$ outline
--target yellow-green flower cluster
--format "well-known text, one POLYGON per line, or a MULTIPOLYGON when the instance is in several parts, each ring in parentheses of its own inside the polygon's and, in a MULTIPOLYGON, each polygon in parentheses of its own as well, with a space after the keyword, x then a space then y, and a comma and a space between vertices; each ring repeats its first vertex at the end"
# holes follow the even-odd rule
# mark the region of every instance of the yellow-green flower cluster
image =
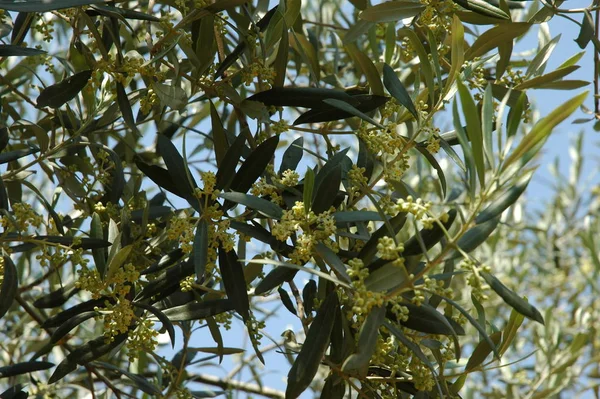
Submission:
POLYGON ((194 224, 186 213, 182 216, 170 218, 169 226, 166 232, 168 240, 178 241, 184 253, 188 254, 192 252, 193 247, 192 243, 194 238, 194 224))
POLYGON ((260 59, 255 59, 251 64, 242 70, 242 80, 247 87, 252 84, 255 78, 260 82, 263 82, 269 85, 272 85, 276 76, 276 72, 273 68, 265 66, 260 59))
POLYGON ((129 361, 132 362, 138 357, 140 351, 146 353, 154 351, 158 343, 156 338, 159 334, 158 331, 154 330, 154 322, 148 319, 144 319, 139 321, 135 330, 129 334, 127 344, 129 361))
POLYGON ((281 241, 285 241, 295 233, 302 231, 297 237, 296 245, 290 257, 291 262, 297 264, 303 264, 311 259, 313 247, 321 241, 337 253, 338 248, 336 243, 330 239, 331 235, 335 234, 336 230, 335 220, 332 215, 332 209, 316 215, 311 209, 307 214, 304 202, 297 201, 291 210, 284 211, 281 220, 273 225, 272 231, 272 235, 281 241))
POLYGON ((299 174, 295 171, 290 169, 287 169, 282 173, 281 184, 287 187, 292 187, 297 185, 300 178, 299 174))
POLYGON ((128 263, 103 280, 96 269, 91 269, 85 266, 78 270, 79 277, 75 285, 79 288, 89 291, 94 299, 100 298, 103 295, 111 295, 115 297, 123 297, 131 290, 131 283, 137 282, 140 278, 140 274, 132 263, 128 263))
POLYGON ((278 134, 283 133, 289 130, 290 127, 285 119, 281 119, 280 121, 274 122, 271 123, 271 129, 272 129, 274 133, 278 134))
POLYGON ((12 217, 5 215, 0 218, 0 223, 6 230, 11 231, 26 232, 30 225, 39 229, 44 219, 33 210, 30 204, 26 203, 13 203, 12 206, 13 213, 12 217))
POLYGON ((395 265, 400 266, 404 265, 402 256, 401 255, 404 250, 404 246, 401 244, 396 244, 392 237, 385 236, 380 238, 378 242, 377 249, 380 257, 385 260, 397 261, 402 260, 398 263, 394 262, 395 265))
POLYGON ((40 14, 38 22, 32 29, 38 32, 43 36, 43 40, 47 42, 51 42, 53 38, 52 33, 55 31, 53 26, 55 22, 51 19, 46 19, 40 14))
POLYGON ((468 272, 467 283, 472 289, 472 294, 479 302, 483 302, 490 298, 488 296, 485 292, 488 288, 487 284, 485 282, 479 273, 480 270, 484 271, 489 272, 490 270, 489 266, 482 265, 478 265, 478 263, 470 259, 465 259, 459 264, 459 268, 468 272))
POLYGON ((281 189, 274 185, 267 182, 266 178, 262 177, 255 183, 253 185, 251 189, 251 194, 257 196, 261 196, 270 197, 270 201, 276 204, 281 205, 285 204, 281 195, 281 189))
POLYGON ((352 322, 355 328, 360 328, 366 317, 373 307, 385 305, 385 296, 383 292, 374 292, 367 289, 365 285, 365 280, 369 275, 369 270, 365 266, 362 260, 358 259, 351 259, 348 263, 349 267, 348 274, 351 277, 354 290, 351 298, 349 299, 352 305, 346 316, 348 320, 352 322))
POLYGON ((107 342, 112 342, 115 336, 128 332, 128 331, 135 316, 131 302, 128 299, 122 298, 114 304, 112 304, 108 301, 105 302, 105 308, 101 309, 97 308, 96 310, 104 316, 104 329, 103 333, 107 342))

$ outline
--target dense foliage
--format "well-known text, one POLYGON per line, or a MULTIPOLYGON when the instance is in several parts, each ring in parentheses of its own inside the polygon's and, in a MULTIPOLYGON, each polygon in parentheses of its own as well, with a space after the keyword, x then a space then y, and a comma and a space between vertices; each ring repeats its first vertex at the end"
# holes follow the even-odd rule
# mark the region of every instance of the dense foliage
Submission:
MULTIPOLYGON (((540 398, 562 391, 596 391, 598 338, 590 320, 600 320, 600 303, 579 293, 598 293, 597 275, 600 270, 595 241, 598 228, 597 190, 587 195, 581 187, 581 160, 575 155, 572 179, 557 187, 551 213, 521 199, 537 167, 533 161, 555 127, 580 107, 589 93, 578 90, 589 83, 568 78, 585 52, 569 54, 554 71, 547 67, 560 37, 550 37, 547 22, 556 15, 583 15, 578 47, 598 46, 591 9, 560 10, 561 3, 469 0, 320 1, 166 0, 100 2, 81 0, 0 1, 0 163, 6 166, 0 180, 2 271, 0 290, 0 384, 7 386, 1 398, 36 397, 208 397, 240 394, 291 399, 312 388, 320 398, 425 398, 471 396, 540 398), (529 89, 576 90, 549 115, 536 116, 529 89), (265 352, 280 351, 275 369, 286 363, 286 392, 269 387, 258 368, 265 352), (294 316, 294 331, 284 331, 282 342, 265 342, 266 329, 288 310, 294 316), (226 377, 196 373, 201 368, 238 355, 238 366, 226 377), (246 332, 251 349, 223 339, 228 329, 246 332), (533 52, 515 52, 515 42, 539 33, 533 52), (158 343, 162 332, 177 353, 171 357, 158 343), (214 342, 194 342, 198 329, 207 329, 214 342), (233 378, 244 368, 253 373, 250 384, 233 378)), ((573 154, 582 152, 580 138, 573 154)))

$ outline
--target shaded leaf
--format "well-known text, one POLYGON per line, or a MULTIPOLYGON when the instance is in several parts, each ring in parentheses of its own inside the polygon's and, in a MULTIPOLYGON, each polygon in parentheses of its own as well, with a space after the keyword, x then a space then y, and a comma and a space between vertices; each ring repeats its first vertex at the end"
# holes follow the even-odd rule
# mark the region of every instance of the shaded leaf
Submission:
MULTIPOLYGON (((489 345, 488 340, 481 340, 475 348, 465 367, 465 371, 469 371, 474 369, 480 365, 484 362, 488 355, 492 353, 492 349, 489 345)), ((502 332, 495 332, 489 336, 493 343, 497 346, 500 342, 502 336, 502 332)))
POLYGON ((251 195, 238 192, 224 192, 219 194, 219 197, 223 198, 229 201, 244 205, 249 208, 257 211, 261 214, 272 219, 278 220, 282 218, 283 210, 279 206, 271 201, 251 195))
POLYGON ((362 377, 366 377, 367 371, 371 358, 375 351, 379 333, 379 328, 385 319, 386 311, 384 306, 372 308, 360 329, 357 346, 357 351, 349 356, 344 362, 342 366, 342 371, 346 373, 355 373, 362 377))
POLYGON ((79 325, 85 321, 98 315, 97 311, 91 310, 93 311, 87 311, 76 315, 69 319, 65 322, 60 325, 52 334, 50 338, 50 343, 54 344, 59 341, 64 337, 72 330, 79 325))
POLYGON ((106 306, 105 302, 108 301, 112 304, 116 301, 111 298, 105 296, 100 298, 86 301, 87 302, 80 303, 58 313, 46 319, 42 325, 43 328, 51 328, 58 327, 72 318, 77 315, 81 314, 85 312, 93 311, 95 307, 102 307, 106 306))
POLYGON ((142 391, 150 395, 157 396, 161 396, 161 390, 156 386, 150 383, 150 380, 143 376, 142 375, 130 372, 127 370, 119 368, 109 363, 99 361, 95 361, 92 365, 112 370, 120 373, 128 377, 134 384, 137 387, 142 391))
POLYGON ((299 137, 291 143, 289 147, 285 150, 283 154, 281 163, 278 174, 281 175, 284 171, 289 170, 295 171, 302 158, 304 152, 303 147, 304 140, 303 137, 299 137))
POLYGON ((43 361, 31 361, 27 362, 16 363, 6 366, 0 367, 0 378, 5 378, 28 373, 31 372, 49 369, 54 366, 54 363, 47 362, 43 361))
POLYGON ((296 399, 309 386, 317 372, 329 344, 332 330, 336 315, 339 310, 339 304, 336 291, 331 291, 319 309, 309 329, 305 340, 301 350, 288 374, 286 393, 285 399, 296 399))
POLYGON ((384 2, 367 8, 360 12, 359 17, 364 20, 377 23, 386 22, 393 22, 416 16, 425 9, 425 6, 421 3, 417 1, 403 0, 399 0, 395 1, 384 2))
POLYGON ((311 203, 311 209, 315 214, 319 214, 329 210, 335 202, 339 189, 342 178, 341 175, 341 167, 339 164, 331 169, 327 169, 323 168, 315 178, 315 182, 319 182, 315 186, 311 203))
POLYGON ((188 104, 188 99, 185 91, 181 87, 175 86, 154 82, 152 82, 151 86, 159 99, 162 106, 167 106, 174 110, 183 110, 188 104))
POLYGON ((314 300, 316 299, 317 291, 317 286, 315 280, 309 280, 306 284, 303 289, 302 296, 304 306, 306 314, 310 314, 314 308, 314 300))
POLYGON ((279 142, 279 136, 277 135, 267 139, 256 148, 252 152, 243 163, 237 172, 231 183, 230 190, 242 193, 246 193, 256 181, 264 172, 268 165, 272 160, 279 142))
POLYGON ((4 316, 10 308, 17 294, 18 288, 18 272, 15 265, 12 261, 9 256, 4 256, 4 270, 2 284, 0 287, 0 319, 4 316))
POLYGON ((527 187, 533 175, 533 171, 529 173, 527 173, 509 187, 504 192, 482 211, 477 216, 474 221, 478 224, 481 224, 502 214, 504 211, 518 200, 527 187))
POLYGON ((451 227, 456 217, 457 213, 456 209, 451 209, 448 213, 448 218, 446 222, 442 223, 443 229, 436 222, 431 229, 423 229, 416 235, 412 237, 404 243, 404 247, 403 256, 408 255, 417 255, 423 253, 422 243, 427 251, 443 238, 445 233, 444 230, 448 231, 451 227), (419 241, 420 236, 421 244, 419 241))
MULTIPOLYGON (((317 270, 302 266, 286 262, 281 262, 276 260, 268 259, 253 259, 252 262, 266 264, 270 264, 278 266, 282 266, 296 271, 300 270, 312 274, 346 288, 350 288, 350 285, 347 284, 330 275, 317 270)), ((255 289, 258 291, 258 289, 261 284, 255 289)), ((261 290, 261 292, 265 292, 266 290, 261 290)), ((280 269, 278 268, 273 270, 280 269)))
POLYGON ((0 164, 8 163, 33 154, 40 152, 40 149, 36 147, 31 147, 33 148, 18 150, 10 151, 0 154, 0 164))
POLYGON ((370 117, 346 102, 340 100, 334 99, 324 99, 323 102, 333 107, 343 111, 353 116, 359 117, 359 118, 372 124, 382 129, 386 129, 382 125, 374 120, 370 117))
POLYGON ((197 184, 190 171, 186 166, 183 158, 170 139, 163 135, 157 135, 157 149, 164 160, 167 167, 167 170, 178 191, 181 193, 191 206, 199 212, 201 212, 199 201, 195 196, 194 189, 198 187, 197 184))
POLYGON ((320 242, 314 247, 317 253, 336 273, 339 276, 346 282, 350 283, 351 279, 348 274, 346 265, 342 261, 335 252, 324 244, 320 242))
POLYGON ((456 3, 468 10, 470 10, 476 13, 484 16, 506 20, 510 20, 510 15, 505 12, 501 9, 492 5, 488 2, 483 0, 452 0, 456 3))
POLYGON ((200 219, 196 228, 193 245, 193 254, 194 268, 196 276, 196 279, 201 280, 205 273, 208 256, 209 237, 208 234, 208 222, 204 219, 200 219))
POLYGON ((521 314, 543 325, 544 325, 544 319, 538 310, 532 305, 507 287, 499 280, 496 277, 489 273, 481 271, 480 274, 495 292, 511 307, 521 314))
POLYGON ((386 88, 391 95, 402 105, 418 120, 419 118, 418 113, 411 98, 406 89, 399 79, 396 73, 388 64, 383 64, 383 82, 386 88))
POLYGON ((184 193, 180 191, 173 180, 172 180, 168 170, 156 165, 151 165, 136 159, 136 164, 139 169, 156 184, 160 187, 184 199, 184 193))
POLYGON ((160 310, 150 305, 138 302, 133 302, 133 305, 141 308, 153 314, 163 325, 163 326, 167 331, 171 341, 173 349, 175 344, 175 333, 174 326, 166 315, 160 310))
MULTIPOLYGON (((426 304, 419 306, 404 301, 401 305, 407 307, 409 311, 408 319, 400 322, 403 326, 411 329, 417 331, 430 334, 451 335, 456 335, 456 333, 446 317, 430 306, 426 304)), ((389 313, 387 318, 395 319, 394 314, 389 313)))
POLYGON ((74 283, 69 283, 71 284, 66 285, 39 298, 33 302, 34 306, 39 309, 46 308, 52 308, 60 306, 64 304, 70 298, 77 293, 80 289, 76 287, 74 283))
POLYGON ((239 260, 234 250, 226 251, 223 247, 219 247, 219 267, 227 296, 233 303, 235 309, 246 322, 248 321, 250 316, 249 311, 249 302, 242 264, 239 260))
POLYGON ((16 2, 13 0, 2 0, 0 3, 0 9, 22 12, 43 12, 75 7, 102 2, 102 0, 29 0, 20 2, 16 2))
POLYGON ((33 56, 38 55, 45 54, 47 52, 39 49, 22 47, 18 45, 0 45, 0 57, 23 56, 33 56))
POLYGON ((285 308, 291 313, 296 316, 297 316, 297 312, 291 299, 287 291, 280 287, 277 290, 280 297, 280 299, 285 308))
POLYGON ((232 299, 216 299, 212 300, 208 300, 201 302, 194 302, 172 308, 164 309, 163 312, 172 322, 194 320, 202 319, 220 314, 234 309, 234 305, 232 299))
POLYGON ((335 99, 343 101, 356 106, 360 102, 355 99, 344 91, 336 89, 304 88, 287 87, 274 88, 254 94, 246 100, 258 101, 268 106, 290 106, 308 108, 322 108, 324 105, 323 100, 328 99, 335 99))
POLYGON ((227 150, 221 163, 216 173, 216 188, 222 190, 228 189, 234 178, 237 166, 240 160, 245 147, 246 138, 243 131, 235 139, 232 144, 227 150))
POLYGON ((408 277, 405 268, 396 266, 392 263, 388 263, 370 272, 365 281, 365 286, 369 291, 378 292, 384 292, 395 288, 406 282, 408 277))

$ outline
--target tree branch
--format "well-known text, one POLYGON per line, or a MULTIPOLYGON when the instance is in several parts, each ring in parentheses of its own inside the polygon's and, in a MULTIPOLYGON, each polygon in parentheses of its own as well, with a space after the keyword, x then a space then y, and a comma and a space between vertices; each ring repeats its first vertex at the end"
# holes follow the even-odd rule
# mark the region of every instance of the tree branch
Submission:
POLYGON ((260 387, 259 385, 242 382, 243 381, 221 379, 215 376, 199 374, 201 375, 192 375, 187 379, 190 381, 198 382, 219 387, 223 389, 233 389, 262 396, 267 398, 278 399, 285 399, 285 393, 281 391, 266 387, 260 387))

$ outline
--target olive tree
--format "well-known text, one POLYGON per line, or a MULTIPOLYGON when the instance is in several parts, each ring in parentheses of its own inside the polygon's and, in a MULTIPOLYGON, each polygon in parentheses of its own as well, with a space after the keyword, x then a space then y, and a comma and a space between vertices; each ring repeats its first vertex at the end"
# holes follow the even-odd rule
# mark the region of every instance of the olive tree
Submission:
POLYGON ((547 67, 560 36, 548 36, 548 20, 564 15, 580 26, 579 48, 598 46, 592 13, 598 8, 560 9, 563 1, 399 0, 373 4, 367 0, 334 1, 154 0, 145 1, 39 0, 19 2, 0 0, 0 32, 0 163, 5 165, 0 182, 2 269, 0 292, 0 383, 6 387, 2 397, 213 397, 217 395, 290 398, 311 394, 324 398, 491 397, 545 397, 566 388, 578 393, 590 389, 598 339, 588 325, 598 314, 598 303, 579 296, 580 290, 597 293, 598 257, 594 250, 598 207, 582 208, 578 178, 566 184, 574 197, 559 191, 552 213, 520 215, 514 210, 532 206, 521 198, 536 170, 535 159, 554 128, 581 107, 589 93, 580 91, 588 82, 571 78, 584 52, 569 54, 554 71, 547 67), (574 90, 554 112, 536 115, 531 89, 574 90), (270 352, 278 352, 277 368, 287 376, 285 390, 271 388, 259 369, 270 352), (293 314, 293 328, 274 338, 265 332, 281 313, 293 314), (227 357, 237 364, 228 377, 197 372, 227 357), (587 278, 559 279, 565 261, 572 267, 582 258, 587 278), (515 51, 516 42, 540 31, 532 52, 515 51), (228 329, 248 336, 248 349, 226 339, 228 329), (250 383, 232 378, 243 368, 253 373, 250 383), (561 296, 549 291, 549 275, 565 290, 561 296), (203 329, 213 341, 199 343, 193 338, 203 329), (571 317, 569 326, 557 321, 558 309, 571 317), (538 346, 537 361, 519 360, 538 346), (581 212, 589 214, 587 225, 576 221, 581 212))

